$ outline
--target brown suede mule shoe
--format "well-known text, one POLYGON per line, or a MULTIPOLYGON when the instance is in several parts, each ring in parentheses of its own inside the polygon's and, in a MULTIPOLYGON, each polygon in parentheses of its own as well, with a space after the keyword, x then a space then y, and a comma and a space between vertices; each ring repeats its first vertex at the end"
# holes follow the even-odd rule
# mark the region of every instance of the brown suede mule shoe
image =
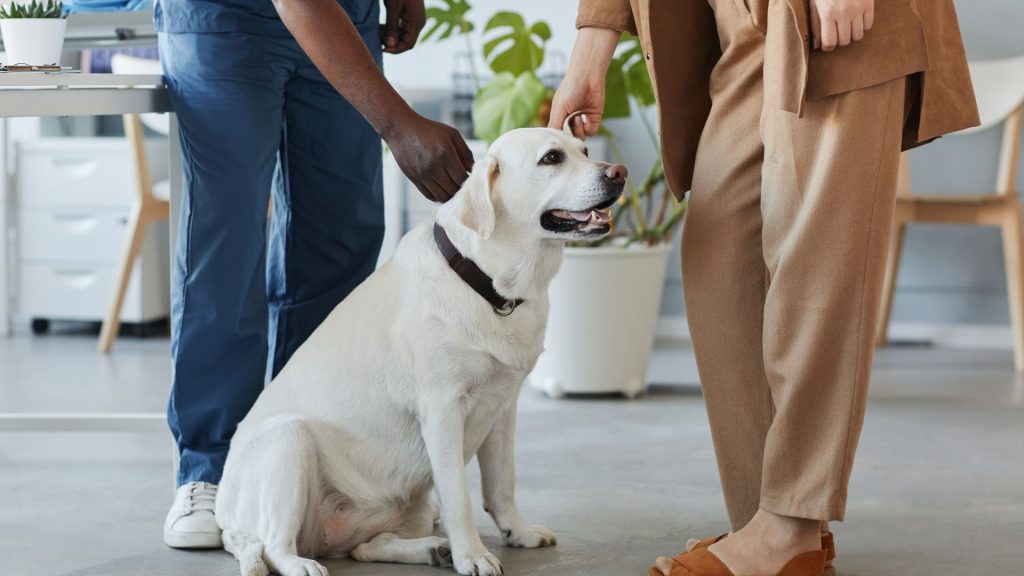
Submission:
MULTIPOLYGON (((821 576, 836 576, 836 570, 833 563, 836 557, 836 552, 833 533, 828 532, 821 535, 821 542, 822 548, 826 553, 826 563, 821 576)), ((704 539, 697 543, 690 551, 694 551, 700 549, 705 549, 729 536, 729 532, 720 536, 704 539)))
MULTIPOLYGON (((705 547, 681 554, 672 560, 672 567, 669 576, 734 576, 727 566, 705 547)), ((794 556, 775 576, 819 576, 824 571, 827 552, 823 549, 794 556)), ((656 567, 650 567, 648 576, 663 576, 661 570, 656 567)))

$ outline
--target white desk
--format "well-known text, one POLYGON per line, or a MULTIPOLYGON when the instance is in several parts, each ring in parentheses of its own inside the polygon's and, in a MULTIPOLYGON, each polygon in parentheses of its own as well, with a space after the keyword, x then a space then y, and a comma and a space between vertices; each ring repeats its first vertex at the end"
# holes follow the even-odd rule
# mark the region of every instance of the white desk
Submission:
MULTIPOLYGON (((13 170, 6 118, 15 117, 117 115, 128 113, 173 112, 163 77, 157 75, 81 74, 0 74, 0 338, 10 333, 12 287, 8 272, 12 259, 8 234, 10 230, 10 194, 13 170)), ((0 431, 75 430, 105 431, 166 429, 164 413, 122 414, 0 414, 0 431)), ((170 226, 173 248, 182 184, 180 147, 175 116, 171 113, 170 146, 171 219, 170 226)))

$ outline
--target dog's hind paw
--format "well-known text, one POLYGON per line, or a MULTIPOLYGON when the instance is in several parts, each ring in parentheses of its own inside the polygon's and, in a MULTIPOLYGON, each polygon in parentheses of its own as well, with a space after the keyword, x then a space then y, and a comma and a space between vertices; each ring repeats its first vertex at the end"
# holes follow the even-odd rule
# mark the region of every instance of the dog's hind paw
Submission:
POLYGON ((430 550, 430 565, 443 568, 453 567, 453 558, 450 546, 446 542, 431 549, 430 550))
POLYGON ((456 571, 463 576, 502 576, 503 570, 500 562, 495 556, 485 549, 478 552, 457 555, 454 560, 454 566, 456 571))
POLYGON ((551 546, 555 545, 557 541, 555 536, 550 530, 543 526, 536 525, 513 530, 508 530, 504 531, 505 546, 516 548, 535 548, 551 546))

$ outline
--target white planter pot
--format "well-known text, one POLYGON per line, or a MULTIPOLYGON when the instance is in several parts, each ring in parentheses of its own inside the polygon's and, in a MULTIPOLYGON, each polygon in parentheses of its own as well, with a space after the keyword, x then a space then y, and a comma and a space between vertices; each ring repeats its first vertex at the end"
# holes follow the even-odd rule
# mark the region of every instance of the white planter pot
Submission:
POLYGON ((659 311, 670 245, 648 248, 566 248, 564 261, 550 288, 550 312, 545 341, 545 349, 529 379, 531 385, 553 397, 571 394, 622 393, 631 399, 646 390, 646 373, 654 341, 654 330, 659 311))
POLYGON ((62 18, 46 18, 16 19, 0 19, 0 33, 3 39, 6 64, 50 65, 60 63, 67 20, 62 18))

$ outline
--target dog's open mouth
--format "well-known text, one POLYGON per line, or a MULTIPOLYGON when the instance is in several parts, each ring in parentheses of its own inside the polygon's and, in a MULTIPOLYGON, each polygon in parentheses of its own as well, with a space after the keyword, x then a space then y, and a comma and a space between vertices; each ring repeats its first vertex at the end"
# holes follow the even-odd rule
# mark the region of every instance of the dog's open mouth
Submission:
POLYGON ((566 209, 557 209, 546 211, 541 218, 542 226, 547 230, 558 233, 578 232, 590 235, 604 234, 610 231, 612 218, 609 210, 617 198, 612 197, 586 210, 575 211, 566 209))

